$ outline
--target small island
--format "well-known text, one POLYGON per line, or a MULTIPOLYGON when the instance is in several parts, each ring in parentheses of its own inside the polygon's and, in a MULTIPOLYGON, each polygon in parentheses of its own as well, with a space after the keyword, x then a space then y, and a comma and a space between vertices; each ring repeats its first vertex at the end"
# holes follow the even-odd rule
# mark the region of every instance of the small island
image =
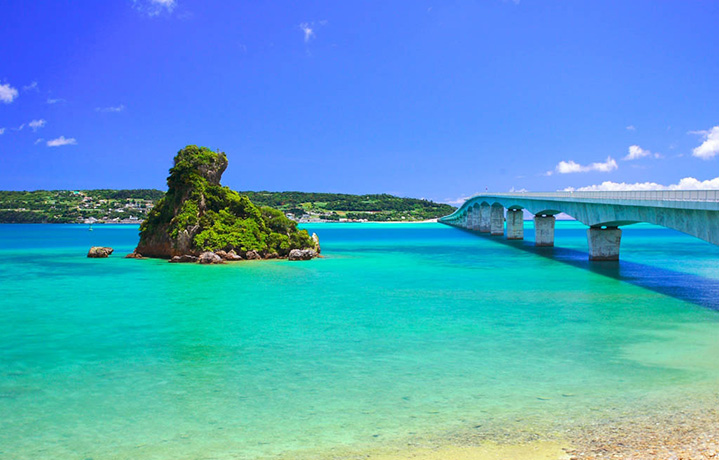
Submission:
POLYGON ((150 212, 140 227, 140 242, 131 257, 169 258, 171 262, 221 263, 226 260, 287 258, 291 260, 306 260, 316 257, 319 252, 319 241, 316 235, 310 236, 306 230, 297 229, 297 223, 287 218, 281 211, 268 207, 258 207, 248 198, 220 184, 221 177, 228 165, 227 154, 194 145, 189 145, 177 153, 167 181, 168 191, 150 212))

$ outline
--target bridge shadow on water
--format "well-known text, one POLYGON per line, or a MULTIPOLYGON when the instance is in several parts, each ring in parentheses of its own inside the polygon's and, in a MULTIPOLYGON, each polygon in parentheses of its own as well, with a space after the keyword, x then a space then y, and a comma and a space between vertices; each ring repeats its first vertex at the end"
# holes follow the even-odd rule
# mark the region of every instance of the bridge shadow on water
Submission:
POLYGON ((533 241, 523 240, 508 240, 504 237, 493 236, 475 231, 455 227, 457 229, 488 240, 582 269, 604 276, 609 277, 707 308, 719 311, 719 280, 704 277, 697 275, 666 269, 659 267, 623 260, 617 262, 605 261, 589 261, 587 252, 557 246, 553 247, 535 247, 533 241))

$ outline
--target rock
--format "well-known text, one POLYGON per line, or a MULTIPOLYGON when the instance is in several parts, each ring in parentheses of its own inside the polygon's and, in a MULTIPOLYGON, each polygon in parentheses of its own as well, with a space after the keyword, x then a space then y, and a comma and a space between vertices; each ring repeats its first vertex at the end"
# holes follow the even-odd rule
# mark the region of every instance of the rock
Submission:
POLYGON ((269 253, 264 257, 267 259, 276 259, 280 257, 278 253, 276 252, 271 252, 273 253, 269 253))
POLYGON ((169 262, 174 263, 194 263, 198 261, 198 257, 191 255, 186 254, 184 255, 180 255, 172 257, 169 261, 169 262))
POLYGON ((222 175, 228 166, 226 153, 194 145, 189 145, 177 152, 167 181, 168 189, 164 197, 150 210, 140 228, 140 242, 134 251, 146 257, 169 259, 175 256, 192 255, 197 256, 206 251, 215 251, 221 259, 232 260, 245 257, 245 248, 252 247, 257 251, 248 251, 247 259, 261 259, 266 253, 279 252, 283 257, 288 251, 281 248, 284 238, 274 238, 271 233, 279 231, 281 236, 295 242, 293 247, 318 249, 316 241, 312 241, 306 230, 300 230, 279 210, 268 208, 260 209, 246 196, 221 185, 222 175), (257 228, 254 232, 241 234, 230 229, 239 228, 257 228), (240 251, 240 255, 227 256, 232 249, 240 251))
POLYGON ((258 260, 262 259, 261 255, 256 251, 254 250, 247 251, 246 258, 248 260, 258 260))
POLYGON ((320 243, 318 235, 315 233, 312 234, 312 239, 314 243, 315 247, 314 248, 315 250, 318 254, 321 253, 320 243))
POLYGON ((131 253, 126 255, 125 258, 143 259, 143 258, 142 254, 134 252, 131 253))
POLYGON ((91 247, 87 255, 88 258, 106 258, 113 253, 114 249, 110 247, 91 247))
POLYGON ((213 252, 203 252, 199 257, 199 264, 220 264, 224 262, 220 256, 213 252))
POLYGON ((318 256, 316 251, 312 249, 294 249, 289 252, 288 260, 292 261, 303 260, 309 260, 318 256))
POLYGON ((226 253, 224 259, 228 261, 235 261, 242 260, 242 257, 235 252, 235 250, 230 250, 230 251, 226 253))

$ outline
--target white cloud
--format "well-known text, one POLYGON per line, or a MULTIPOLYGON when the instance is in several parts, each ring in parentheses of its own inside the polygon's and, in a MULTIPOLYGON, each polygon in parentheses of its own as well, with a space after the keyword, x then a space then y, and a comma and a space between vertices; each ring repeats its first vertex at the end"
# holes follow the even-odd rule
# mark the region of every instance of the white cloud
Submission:
POLYGON ((37 129, 44 127, 46 124, 46 120, 42 119, 38 119, 40 120, 32 120, 28 125, 31 129, 32 127, 33 132, 37 131, 37 129))
MULTIPOLYGON (((602 172, 609 172, 618 169, 618 165, 614 159, 608 156, 605 162, 596 162, 589 165, 582 165, 570 160, 571 161, 560 161, 555 168, 555 171, 560 174, 565 174, 587 172, 593 171, 602 172)), ((546 175, 551 175, 551 171, 547 171, 546 175)))
POLYGON ((468 200, 472 196, 464 196, 457 198, 453 199, 449 198, 445 199, 444 203, 449 204, 454 206, 458 206, 462 204, 468 200))
POLYGON ((305 43, 309 42, 315 35, 313 29, 313 24, 307 23, 300 23, 299 28, 303 31, 304 35, 304 39, 305 43))
POLYGON ((2 127, 4 128, 0 128, 0 135, 4 134, 6 128, 2 127))
POLYGON ((46 102, 49 104, 55 104, 63 102, 66 102, 66 100, 61 98, 48 98, 46 102))
POLYGON ((638 145, 633 145, 628 148, 628 154, 622 159, 625 161, 629 161, 651 156, 653 156, 660 159, 661 155, 657 153, 654 154, 650 151, 642 148, 638 145))
POLYGON ((158 12, 154 14, 159 14, 159 10, 160 11, 164 10, 171 13, 176 6, 176 0, 150 0, 150 4, 156 8, 157 8, 158 12))
POLYGON ((156 16, 164 12, 171 13, 177 5, 177 0, 133 0, 134 7, 139 11, 145 13, 149 16, 156 16))
POLYGON ((47 146, 50 147, 55 147, 67 145, 73 145, 77 144, 77 142, 75 138, 65 138, 63 135, 58 138, 47 141, 47 146))
POLYGON ((28 85, 23 86, 22 89, 25 91, 33 90, 38 91, 38 84, 35 80, 28 85))
POLYGON ((33 143, 36 145, 41 143, 45 140, 43 138, 39 138, 33 143))
POLYGON ((24 123, 22 124, 16 128, 10 128, 14 131, 20 131, 24 129, 25 125, 24 123))
POLYGON ((97 107, 95 110, 98 112, 120 112, 124 110, 125 108, 124 104, 121 104, 117 106, 103 107, 97 107))
POLYGON ((598 185, 593 185, 576 189, 571 187, 564 190, 566 191, 638 191, 661 190, 710 190, 719 189, 719 177, 713 179, 702 181, 692 177, 687 177, 682 179, 676 184, 664 185, 653 182, 633 183, 619 183, 606 181, 598 185))
POLYGON ((690 132, 693 134, 699 134, 703 136, 704 142, 699 146, 693 149, 692 155, 702 159, 707 160, 719 155, 719 126, 715 126, 709 130, 698 131, 690 132))
POLYGON ((631 125, 628 125, 626 128, 626 130, 630 131, 634 131, 636 130, 635 126, 631 125))
POLYGON ((18 97, 18 90, 10 86, 10 84, 0 85, 0 101, 1 101, 7 104, 11 103, 14 99, 18 97))

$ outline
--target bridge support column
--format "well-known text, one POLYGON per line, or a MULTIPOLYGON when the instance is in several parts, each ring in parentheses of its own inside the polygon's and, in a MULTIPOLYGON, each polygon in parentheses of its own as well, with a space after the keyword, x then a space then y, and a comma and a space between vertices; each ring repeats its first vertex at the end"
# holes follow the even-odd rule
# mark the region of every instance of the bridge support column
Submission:
POLYGON ((523 240, 523 230, 524 214, 521 209, 508 209, 506 214, 507 230, 507 239, 512 240, 523 240))
POLYGON ((491 229, 490 228, 490 217, 491 209, 490 205, 485 203, 485 204, 480 205, 480 216, 479 231, 483 233, 489 233, 491 229))
POLYGON ((490 209, 490 234, 493 236, 504 236, 504 206, 497 204, 493 204, 490 209))
POLYGON ((598 228, 592 227, 587 230, 589 251, 589 259, 595 261, 618 261, 622 231, 618 228, 614 227, 606 228, 598 228))
POLYGON ((479 214, 480 214, 478 206, 474 206, 470 208, 471 212, 470 214, 469 229, 472 230, 478 230, 479 228, 479 214))
POLYGON ((535 215, 534 219, 535 231, 535 246, 547 246, 549 247, 554 246, 555 216, 547 216, 535 215))

